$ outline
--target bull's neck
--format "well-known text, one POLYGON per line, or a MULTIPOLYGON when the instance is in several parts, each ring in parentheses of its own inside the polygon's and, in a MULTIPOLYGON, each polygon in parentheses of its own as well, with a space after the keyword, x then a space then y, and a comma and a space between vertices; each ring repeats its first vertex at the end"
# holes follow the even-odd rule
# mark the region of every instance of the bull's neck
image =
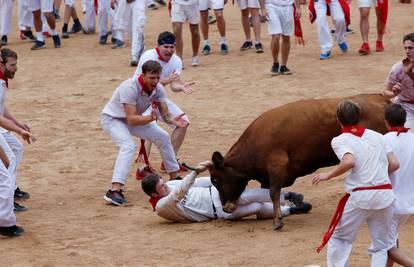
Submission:
POLYGON ((255 159, 252 155, 250 155, 246 149, 241 149, 241 147, 237 144, 235 144, 228 152, 225 156, 224 160, 226 165, 230 166, 239 171, 248 175, 252 172, 252 166, 254 165, 255 159))

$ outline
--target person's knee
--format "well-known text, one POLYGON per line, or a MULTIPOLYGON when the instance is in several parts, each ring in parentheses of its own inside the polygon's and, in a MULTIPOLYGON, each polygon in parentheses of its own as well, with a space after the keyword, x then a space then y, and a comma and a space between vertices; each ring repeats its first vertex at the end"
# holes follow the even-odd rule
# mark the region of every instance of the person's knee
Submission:
POLYGON ((273 36, 272 34, 272 37, 271 41, 277 43, 279 43, 281 34, 274 34, 273 36))
POLYGON ((217 20, 221 20, 224 19, 223 11, 221 10, 216 10, 215 12, 215 16, 217 20))
POLYGON ((158 132, 157 134, 152 137, 154 137, 153 140, 149 139, 149 141, 153 142, 157 147, 162 147, 166 145, 171 145, 171 142, 170 137, 167 132, 163 131, 162 132, 158 132))
POLYGON ((242 9, 241 12, 242 17, 248 17, 249 15, 249 10, 247 7, 246 9, 242 9))
POLYGON ((288 36, 282 35, 282 42, 286 44, 289 44, 290 42, 290 36, 288 36))

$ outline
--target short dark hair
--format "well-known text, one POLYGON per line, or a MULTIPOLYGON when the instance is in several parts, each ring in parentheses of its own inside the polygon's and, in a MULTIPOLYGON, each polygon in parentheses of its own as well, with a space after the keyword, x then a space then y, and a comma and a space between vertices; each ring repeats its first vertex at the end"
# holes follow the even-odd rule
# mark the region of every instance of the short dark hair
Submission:
POLYGON ((360 122, 361 110, 361 109, 358 104, 350 100, 343 100, 338 104, 336 114, 337 112, 337 117, 343 126, 347 126, 354 125, 358 124, 360 122))
POLYGON ((158 42, 158 45, 169 44, 175 44, 176 40, 175 35, 172 33, 168 31, 165 31, 159 34, 157 42, 158 42))
POLYGON ((151 196, 152 193, 156 193, 156 185, 159 181, 162 178, 156 174, 150 174, 146 176, 145 176, 141 182, 141 186, 144 192, 149 196, 151 196))
POLYGON ((392 127, 403 127, 406 121, 406 112, 403 107, 399 104, 393 103, 386 107, 384 114, 385 119, 389 124, 392 127))
POLYGON ((17 53, 12 50, 7 48, 4 48, 0 50, 0 53, 1 63, 6 64, 7 62, 7 58, 12 57, 10 58, 15 58, 17 61, 17 53))
POLYGON ((414 33, 410 33, 406 35, 404 35, 403 40, 404 43, 406 41, 409 40, 413 42, 414 42, 414 33))
POLYGON ((153 74, 157 74, 161 73, 162 69, 162 67, 159 62, 152 60, 147 60, 142 66, 142 73, 144 74, 149 73, 153 74))

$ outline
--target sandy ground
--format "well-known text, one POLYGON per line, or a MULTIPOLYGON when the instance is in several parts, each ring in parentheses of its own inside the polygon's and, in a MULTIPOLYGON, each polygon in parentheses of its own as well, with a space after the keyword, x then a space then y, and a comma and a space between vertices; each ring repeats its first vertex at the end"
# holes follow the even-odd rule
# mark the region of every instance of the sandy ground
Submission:
MULTIPOLYGON (((117 150, 100 126, 100 113, 116 86, 133 73, 134 69, 128 66, 129 48, 116 50, 98 44, 98 34, 90 35, 78 34, 63 42, 62 49, 54 49, 51 38, 47 40, 48 49, 31 52, 29 43, 17 39, 17 8, 16 4, 13 21, 14 28, 9 47, 17 51, 19 58, 19 71, 11 82, 6 105, 17 117, 31 126, 38 139, 37 143, 26 146, 25 157, 19 170, 18 183, 21 188, 30 192, 33 197, 21 203, 28 207, 29 211, 17 214, 18 222, 27 232, 25 236, 14 239, 0 238, 0 266, 259 266, 302 266, 310 264, 325 265, 326 250, 319 254, 315 252, 343 190, 343 179, 337 179, 312 188, 309 176, 301 178, 288 190, 301 191, 314 206, 310 214, 286 218, 283 231, 271 232, 271 221, 258 221, 252 218, 237 222, 220 221, 195 224, 171 224, 155 215, 134 177, 136 165, 131 168, 126 197, 133 205, 118 208, 106 205, 102 198, 109 186, 117 150)), ((309 25, 306 8, 302 8, 306 47, 293 44, 288 64, 295 75, 274 77, 269 76, 271 61, 267 28, 263 23, 262 31, 265 53, 257 54, 253 51, 238 51, 243 39, 237 6, 227 5, 225 11, 230 53, 224 57, 218 53, 218 35, 214 24, 211 30, 212 55, 200 57, 201 65, 196 68, 190 67, 189 36, 186 25, 183 81, 197 81, 194 94, 188 96, 168 92, 169 96, 190 116, 192 123, 179 156, 183 161, 193 164, 210 158, 213 151, 218 150, 225 153, 254 118, 270 108, 301 99, 352 95, 363 92, 379 92, 391 66, 403 56, 402 35, 412 31, 413 4, 404 5, 391 0, 388 26, 391 32, 385 36, 385 52, 364 57, 358 55, 357 50, 360 44, 358 11, 355 3, 352 9, 352 27, 357 33, 347 37, 350 47, 348 54, 342 54, 335 44, 332 59, 322 62, 318 60, 319 48, 314 25, 309 25)), ((146 47, 153 48, 158 32, 171 29, 166 8, 147 12, 146 47)), ((369 259, 366 250, 370 242, 367 227, 363 227, 354 246, 350 262, 350 266, 369 266, 369 259)), ((411 219, 401 233, 401 245, 408 252, 414 251, 414 225, 411 219)), ((159 166, 161 160, 155 148, 151 156, 154 166, 159 166)), ((376 37, 371 34, 371 46, 376 37)))

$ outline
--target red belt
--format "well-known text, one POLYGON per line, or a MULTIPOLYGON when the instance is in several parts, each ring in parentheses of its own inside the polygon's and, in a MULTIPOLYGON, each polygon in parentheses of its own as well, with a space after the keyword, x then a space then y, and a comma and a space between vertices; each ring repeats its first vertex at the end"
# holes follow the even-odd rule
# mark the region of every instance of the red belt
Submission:
MULTIPOLYGON (((351 194, 347 193, 341 199, 338 204, 336 211, 332 219, 329 227, 327 232, 324 234, 323 239, 321 244, 317 249, 318 254, 324 247, 327 244, 333 233, 342 216, 344 209, 346 203, 350 196, 350 195, 351 194)), ((392 185, 390 184, 384 184, 382 185, 374 186, 360 187, 353 189, 352 192, 360 191, 365 190, 377 190, 392 189, 392 185)))

